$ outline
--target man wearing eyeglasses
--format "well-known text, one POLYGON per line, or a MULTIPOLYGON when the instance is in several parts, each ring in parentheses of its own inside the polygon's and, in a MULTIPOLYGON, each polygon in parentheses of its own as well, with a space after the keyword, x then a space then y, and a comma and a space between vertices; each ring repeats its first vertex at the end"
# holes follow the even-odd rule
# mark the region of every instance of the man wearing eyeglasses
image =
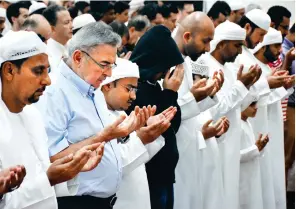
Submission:
MULTIPOLYGON (((127 136, 146 122, 143 110, 138 108, 128 116, 120 116, 113 122, 107 114, 108 111, 104 96, 100 90, 95 94, 95 90, 99 87, 106 78, 111 76, 115 64, 117 48, 120 44, 121 38, 116 34, 106 25, 100 22, 88 24, 79 30, 71 39, 68 50, 69 57, 61 61, 57 69, 57 80, 45 94, 43 100, 40 100, 37 105, 42 112, 48 137, 48 147, 52 162, 74 152, 82 146, 88 144, 105 141, 104 155, 99 166, 92 171, 79 174, 79 187, 77 196, 58 198, 58 203, 59 209, 108 209, 113 208, 116 200, 115 194, 118 190, 121 182, 122 174, 122 161, 117 138, 122 138, 127 136)), ((131 154, 138 155, 137 150, 131 154)), ((144 112, 150 115, 150 110, 144 112)), ((132 159, 130 163, 134 163, 132 159)))

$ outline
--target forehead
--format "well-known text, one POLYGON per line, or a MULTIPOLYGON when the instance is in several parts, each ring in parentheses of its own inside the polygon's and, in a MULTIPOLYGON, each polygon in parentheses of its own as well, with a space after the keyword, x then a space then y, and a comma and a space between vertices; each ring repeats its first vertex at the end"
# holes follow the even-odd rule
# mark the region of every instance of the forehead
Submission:
POLYGON ((199 36, 203 39, 206 38, 210 38, 212 39, 214 35, 214 31, 215 29, 213 24, 211 20, 209 21, 204 21, 204 22, 201 27, 202 29, 201 31, 197 32, 197 35, 201 35, 199 36))
POLYGON ((103 44, 105 45, 100 45, 92 49, 89 53, 96 61, 100 62, 104 62, 111 63, 111 64, 115 63, 116 59, 117 47, 112 47, 114 46, 103 44))
POLYGON ((171 12, 169 18, 172 19, 176 19, 178 15, 179 14, 175 13, 171 12))
POLYGON ((290 22, 290 18, 288 18, 284 16, 282 22, 281 22, 283 26, 289 26, 290 22))
POLYGON ((119 79, 120 83, 127 85, 137 86, 138 84, 138 78, 134 77, 126 77, 128 78, 123 78, 119 79))
POLYGON ((243 44, 243 40, 232 40, 228 41, 229 44, 234 45, 240 44, 241 46, 243 44))
POLYGON ((270 47, 275 48, 280 48, 281 47, 281 43, 276 43, 278 44, 271 44, 270 47))
POLYGON ((5 18, 4 17, 0 17, 0 22, 5 22, 5 18))
POLYGON ((67 10, 63 10, 58 12, 57 13, 57 19, 60 20, 71 19, 69 12, 67 10))
POLYGON ((29 58, 23 63, 22 68, 29 68, 31 69, 38 66, 44 66, 42 67, 47 68, 49 67, 48 56, 49 55, 47 55, 43 53, 44 54, 39 54, 31 57, 29 58))
POLYGON ((29 10, 25 8, 20 8, 19 10, 20 14, 28 14, 29 10))
POLYGON ((264 35, 268 34, 266 33, 268 32, 261 28, 256 28, 254 31, 255 34, 264 35))

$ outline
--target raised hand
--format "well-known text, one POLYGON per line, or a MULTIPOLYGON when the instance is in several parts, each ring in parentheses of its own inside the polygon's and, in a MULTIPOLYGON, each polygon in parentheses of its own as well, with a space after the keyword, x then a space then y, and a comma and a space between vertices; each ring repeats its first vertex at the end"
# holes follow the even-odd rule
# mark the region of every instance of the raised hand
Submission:
POLYGON ((126 53, 123 52, 122 55, 121 53, 119 57, 124 59, 129 60, 131 56, 132 53, 133 52, 129 51, 126 53))
POLYGON ((216 81, 212 80, 209 80, 209 82, 206 81, 208 80, 204 78, 194 83, 190 91, 192 91, 191 92, 195 98, 195 99, 197 102, 201 101, 212 94, 213 94, 214 89, 217 88, 217 84, 216 81))
POLYGON ((214 120, 210 120, 205 123, 202 128, 202 133, 204 137, 204 139, 208 139, 212 137, 214 137, 218 135, 223 130, 224 122, 223 118, 220 118, 215 124, 211 125, 210 125, 213 121, 214 120))
POLYGON ((86 146, 77 151, 74 155, 72 154, 69 155, 55 161, 50 166, 47 171, 47 175, 50 183, 52 186, 60 183, 65 182, 75 177, 78 173, 82 171, 83 168, 90 158, 91 156, 92 151, 88 150, 88 146, 86 146))
POLYGON ((215 72, 213 76, 213 80, 215 81, 215 87, 212 92, 211 92, 209 96, 213 97, 222 87, 224 82, 224 73, 220 70, 219 72, 215 72))
POLYGON ((216 137, 220 137, 221 136, 228 131, 230 124, 229 119, 228 121, 227 116, 226 118, 225 116, 221 118, 223 122, 223 126, 219 133, 217 133, 216 137))
POLYGON ((257 146, 259 151, 262 151, 266 145, 269 141, 269 139, 268 135, 267 135, 263 137, 263 136, 264 135, 260 134, 258 140, 256 142, 256 146, 257 146))
POLYGON ((26 175, 26 170, 24 166, 18 165, 16 166, 5 169, 0 172, 0 196, 4 194, 12 191, 16 189, 20 186, 23 181, 23 180, 26 175))
POLYGON ((184 71, 183 64, 179 64, 181 65, 177 65, 177 66, 170 78, 171 71, 168 71, 164 79, 163 84, 163 88, 165 89, 169 89, 173 91, 177 92, 183 80, 184 75, 184 71))
POLYGON ((285 59, 289 59, 287 60, 291 61, 295 60, 295 49, 293 46, 286 54, 285 59))
POLYGON ((289 78, 285 80, 285 82, 283 86, 286 88, 284 89, 288 89, 294 86, 295 86, 295 75, 291 75, 290 77, 289 75, 289 78))
POLYGON ((249 89, 252 85, 258 81, 262 73, 262 71, 259 65, 256 64, 254 67, 253 65, 249 68, 248 72, 244 73, 243 72, 243 65, 241 65, 237 74, 237 79, 241 81, 244 85, 245 87, 249 89))
POLYGON ((84 166, 81 171, 84 172, 86 172, 94 169, 100 163, 103 156, 104 150, 104 148, 105 142, 101 142, 103 143, 99 143, 87 146, 86 149, 92 151, 90 155, 90 157, 86 164, 84 166))
POLYGON ((137 130, 137 135, 141 140, 144 143, 142 144, 147 144, 152 142, 156 139, 169 128, 171 124, 170 122, 176 113, 177 112, 177 108, 171 107, 161 113, 155 116, 150 117, 148 121, 147 122, 147 126, 137 130))

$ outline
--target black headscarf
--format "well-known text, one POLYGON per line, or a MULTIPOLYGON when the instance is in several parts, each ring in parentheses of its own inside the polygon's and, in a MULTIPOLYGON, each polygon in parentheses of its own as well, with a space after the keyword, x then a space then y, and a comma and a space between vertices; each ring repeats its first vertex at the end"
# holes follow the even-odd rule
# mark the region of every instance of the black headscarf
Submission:
POLYGON ((185 62, 175 42, 171 36, 170 30, 164 26, 160 25, 153 27, 144 34, 138 42, 134 49, 130 58, 131 61, 135 63, 139 66, 140 76, 140 81, 152 80, 156 74, 161 72, 165 72, 172 67, 185 62))

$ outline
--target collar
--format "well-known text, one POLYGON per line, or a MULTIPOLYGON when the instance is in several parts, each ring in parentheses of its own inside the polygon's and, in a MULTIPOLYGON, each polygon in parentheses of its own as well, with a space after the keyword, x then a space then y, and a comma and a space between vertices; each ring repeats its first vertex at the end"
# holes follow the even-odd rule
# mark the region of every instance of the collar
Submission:
POLYGON ((62 59, 59 65, 59 68, 62 75, 73 84, 74 84, 77 89, 79 90, 82 95, 87 96, 94 97, 94 94, 95 88, 89 84, 77 75, 62 59))
POLYGON ((57 49, 59 51, 63 53, 64 53, 66 49, 65 46, 55 40, 51 38, 48 40, 48 44, 47 45, 51 48, 57 49))
POLYGON ((283 44, 287 45, 290 49, 291 48, 295 46, 294 45, 291 41, 286 38, 284 38, 283 44))

